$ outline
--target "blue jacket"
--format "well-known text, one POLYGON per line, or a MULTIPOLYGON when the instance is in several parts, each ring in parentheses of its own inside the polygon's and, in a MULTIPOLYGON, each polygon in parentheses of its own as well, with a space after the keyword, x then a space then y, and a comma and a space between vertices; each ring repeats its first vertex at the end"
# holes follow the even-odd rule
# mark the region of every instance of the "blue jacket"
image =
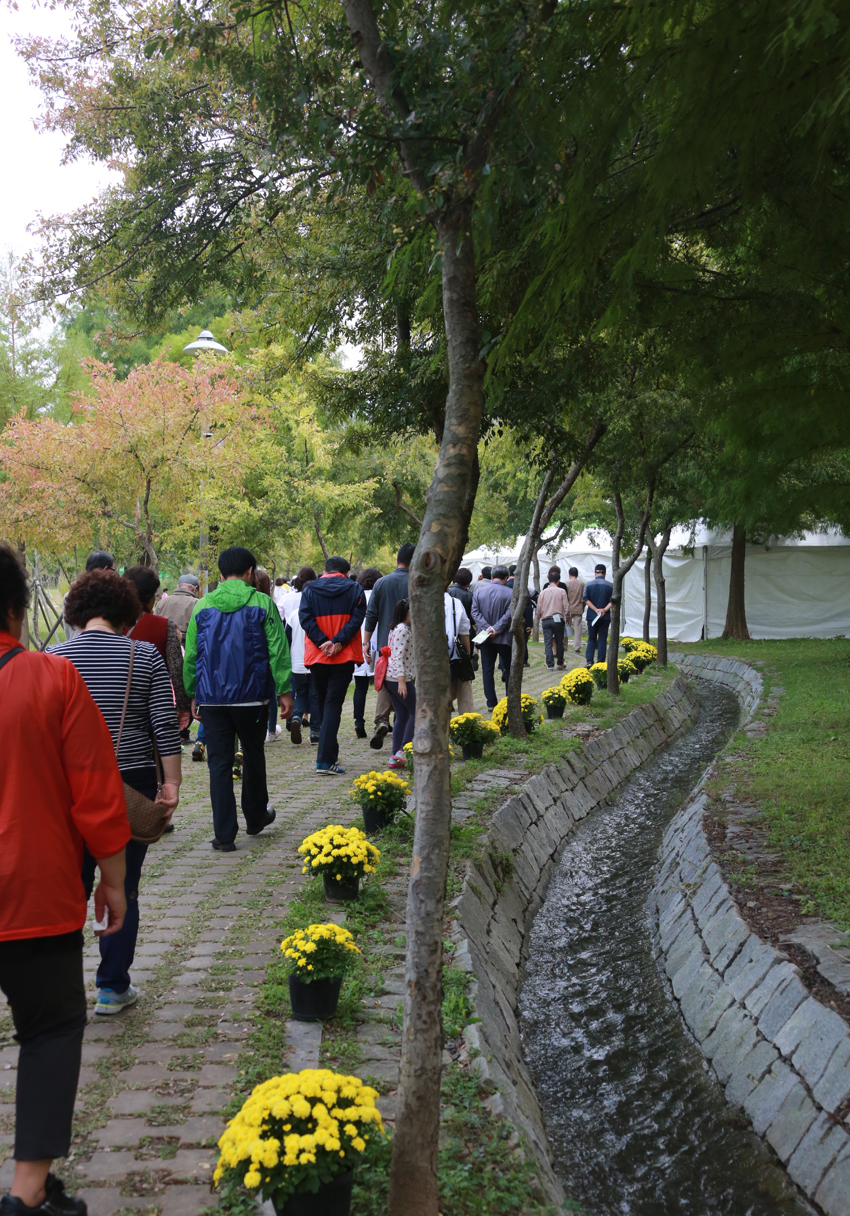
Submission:
MULTIPOLYGON (((598 615, 594 609, 601 609, 610 604, 613 593, 613 585, 600 575, 596 575, 594 579, 586 583, 584 593, 584 601, 594 608, 588 607, 586 620, 592 624, 598 615)), ((610 621, 610 613, 606 613, 602 621, 610 621)))
POLYGON ((279 614, 271 599, 239 579, 227 579, 198 603, 188 627, 183 671, 185 690, 200 705, 241 705, 262 703, 291 690, 291 664, 287 640, 279 614))

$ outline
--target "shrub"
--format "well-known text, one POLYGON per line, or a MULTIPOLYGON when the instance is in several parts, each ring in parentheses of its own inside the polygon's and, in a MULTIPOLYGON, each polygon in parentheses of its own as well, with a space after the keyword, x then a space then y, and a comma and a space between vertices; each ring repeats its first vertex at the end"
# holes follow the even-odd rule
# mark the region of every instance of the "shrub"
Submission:
POLYGON ((327 873, 339 880, 361 877, 374 871, 380 859, 380 850, 370 843, 363 832, 356 828, 331 825, 308 836, 299 847, 298 852, 305 855, 307 861, 301 872, 316 875, 327 873))
MULTIPOLYGON (((537 729, 543 720, 538 711, 538 703, 534 697, 524 693, 521 697, 521 709, 523 721, 530 734, 537 729)), ((508 732, 507 696, 499 701, 492 714, 492 723, 502 736, 508 732)))
POLYGON ((370 806, 377 810, 383 810, 388 820, 392 822, 403 812, 410 787, 407 781, 390 771, 381 772, 372 771, 355 778, 353 788, 349 791, 354 801, 363 808, 370 806))
POLYGON ((289 971, 305 983, 342 976, 350 968, 355 956, 361 954, 350 931, 334 923, 308 925, 307 929, 299 929, 281 942, 281 950, 289 962, 289 971))
POLYGON ((494 736, 489 723, 485 721, 480 713, 467 712, 452 718, 450 724, 450 731, 451 739, 463 747, 480 742, 491 742, 494 736))
POLYGON ((589 670, 589 672, 597 688, 601 690, 605 689, 607 685, 607 663, 594 663, 589 670))
POLYGON ((568 698, 564 690, 559 684, 543 691, 541 698, 545 707, 549 707, 556 708, 566 706, 568 702, 568 698))
POLYGON ((564 676, 560 682, 560 686, 566 697, 572 704, 583 705, 590 702, 595 684, 593 676, 586 668, 575 668, 564 676))
POLYGON ((651 644, 631 637, 621 638, 621 644, 626 651, 628 659, 634 664, 640 673, 649 665, 657 660, 657 648, 651 644))

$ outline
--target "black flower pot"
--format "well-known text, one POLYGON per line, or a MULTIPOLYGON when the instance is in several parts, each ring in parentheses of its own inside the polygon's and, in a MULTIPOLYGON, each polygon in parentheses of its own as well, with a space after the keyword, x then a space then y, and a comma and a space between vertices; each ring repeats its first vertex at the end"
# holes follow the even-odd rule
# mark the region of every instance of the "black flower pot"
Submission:
POLYGON ((320 1185, 316 1192, 307 1192, 290 1195, 280 1204, 272 1202, 278 1216, 350 1216, 353 1181, 353 1168, 329 1182, 320 1185))
POLYGON ((481 759, 483 755, 484 744, 483 741, 479 741, 462 745, 462 752, 463 760, 466 761, 473 759, 481 759))
POLYGON ((372 835, 384 828, 392 821, 389 813, 383 805, 375 806, 367 805, 362 808, 366 835, 372 835))
POLYGON ((337 1008, 342 982, 342 977, 318 979, 306 984, 298 975, 289 975, 289 990, 293 1016, 295 1020, 307 1022, 325 1021, 333 1017, 337 1008))
POLYGON ((565 707, 563 704, 557 705, 546 704, 547 717, 550 719, 559 719, 563 718, 565 707))
POLYGON ((324 873, 323 880, 325 897, 328 902, 337 903, 349 902, 358 899, 360 877, 337 879, 331 875, 324 873))

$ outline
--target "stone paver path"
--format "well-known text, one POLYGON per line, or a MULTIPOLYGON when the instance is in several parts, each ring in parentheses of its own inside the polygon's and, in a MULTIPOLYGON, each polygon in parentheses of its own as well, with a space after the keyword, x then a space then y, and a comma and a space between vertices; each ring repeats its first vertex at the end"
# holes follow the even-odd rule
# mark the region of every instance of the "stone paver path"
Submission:
MULTIPOLYGON (((348 799, 351 778, 388 760, 389 746, 378 752, 354 736, 349 698, 340 734, 344 778, 318 778, 314 775, 315 749, 306 741, 296 749, 286 733, 267 750, 271 801, 279 813, 276 823, 255 839, 240 833, 235 854, 213 853, 206 766, 184 761, 183 799, 176 818, 177 830, 149 851, 140 886, 141 929, 132 980, 141 993, 138 1004, 112 1020, 92 1017, 86 1029, 77 1110, 78 1132, 71 1155, 58 1172, 88 1203, 91 1216, 126 1216, 133 1211, 160 1216, 195 1216, 217 1205, 210 1186, 224 1109, 237 1078, 237 1057, 250 1028, 255 995, 279 942, 272 928, 303 881, 297 847, 306 834, 334 821, 351 822, 356 809, 348 799)), ((397 946, 388 961, 384 995, 374 998, 359 1036, 365 1054, 361 1074, 390 1079, 397 1067, 396 1052, 385 1025, 401 1000, 403 948, 397 946)), ((17 1050, 6 1006, 0 1006, 0 1160, 0 1191, 10 1182, 17 1050)), ((532 667, 525 672, 524 688, 536 695, 561 677, 545 669, 542 644, 531 648, 532 667)), ((280 1070, 302 1066, 312 1045, 293 1028, 280 1070)), ((387 884, 395 916, 403 923, 406 875, 387 884)), ((97 945, 88 929, 84 968, 93 1003, 97 945)), ((484 712, 480 675, 474 683, 476 707, 484 712)), ((374 693, 370 693, 366 722, 370 724, 374 693)), ((385 1112, 392 1118, 392 1099, 386 1099, 385 1112)), ((460 799, 458 819, 467 803, 460 799)))

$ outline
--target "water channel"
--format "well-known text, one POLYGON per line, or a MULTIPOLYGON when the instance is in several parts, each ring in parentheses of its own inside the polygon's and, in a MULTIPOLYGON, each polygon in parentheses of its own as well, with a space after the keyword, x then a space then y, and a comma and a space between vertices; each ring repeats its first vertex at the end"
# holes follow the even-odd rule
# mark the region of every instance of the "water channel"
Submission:
POLYGON ((527 979, 520 998, 523 1047, 545 1118, 555 1169, 568 1194, 594 1216, 673 1216, 801 1216, 810 1211, 768 1150, 731 1108, 686 1029, 653 959, 646 903, 656 870, 658 851, 665 828, 738 722, 739 704, 729 690, 699 680, 702 708, 696 727, 640 769, 611 803, 582 820, 567 846, 531 932, 527 979))

